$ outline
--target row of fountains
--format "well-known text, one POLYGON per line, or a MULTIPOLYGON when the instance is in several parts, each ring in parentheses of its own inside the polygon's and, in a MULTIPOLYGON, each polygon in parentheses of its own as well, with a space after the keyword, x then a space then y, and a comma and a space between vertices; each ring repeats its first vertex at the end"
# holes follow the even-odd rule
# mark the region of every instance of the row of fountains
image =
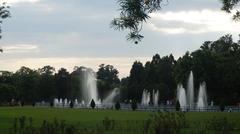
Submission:
MULTIPOLYGON (((150 104, 151 98, 151 92, 146 91, 148 90, 143 90, 142 98, 141 103, 142 105, 146 106, 150 104)), ((159 91, 157 90, 155 91, 154 89, 153 92, 152 98, 154 106, 157 106, 158 105, 159 97, 159 91)))
MULTIPOLYGON (((208 106, 207 100, 206 83, 204 82, 200 83, 199 89, 198 96, 196 103, 195 104, 195 100, 194 95, 195 97, 194 90, 194 80, 192 71, 191 71, 188 79, 187 86, 187 90, 183 88, 182 84, 178 84, 177 91, 177 100, 179 101, 181 109, 203 109, 208 106)), ((151 100, 153 101, 154 106, 157 106, 159 101, 159 91, 155 91, 154 89, 152 93, 146 90, 143 90, 142 99, 141 104, 145 106, 149 105, 151 100)))
MULTIPOLYGON (((81 91, 82 97, 81 95, 82 100, 80 101, 76 99, 73 101, 74 105, 79 106, 89 105, 92 99, 94 100, 96 104, 113 104, 116 97, 120 95, 120 90, 119 88, 115 88, 108 96, 101 100, 98 94, 97 87, 96 79, 96 75, 95 72, 90 69, 86 68, 82 70, 83 75, 82 88, 83 90, 81 91)), ((192 71, 191 71, 189 76, 187 85, 187 89, 183 88, 182 84, 179 84, 177 90, 177 98, 180 104, 181 108, 191 108, 189 109, 198 108, 203 108, 207 106, 207 100, 206 85, 205 81, 200 84, 197 102, 195 104, 194 99, 194 82, 193 75, 192 71)), ((142 96, 141 105, 146 106, 150 105, 151 101, 154 106, 158 106, 159 100, 159 91, 157 90, 153 90, 152 92, 146 91, 148 90, 143 90, 142 96)), ((70 102, 69 100, 65 99, 59 99, 55 98, 54 101, 54 106, 69 106, 70 102)))
POLYGON ((207 97, 206 87, 206 83, 204 82, 200 83, 199 89, 198 96, 196 103, 194 101, 194 80, 192 71, 191 71, 188 79, 187 86, 187 91, 183 88, 182 84, 179 84, 177 90, 177 98, 179 102, 182 109, 187 109, 185 108, 192 109, 196 109, 194 108, 201 109, 202 109, 208 106, 207 97))

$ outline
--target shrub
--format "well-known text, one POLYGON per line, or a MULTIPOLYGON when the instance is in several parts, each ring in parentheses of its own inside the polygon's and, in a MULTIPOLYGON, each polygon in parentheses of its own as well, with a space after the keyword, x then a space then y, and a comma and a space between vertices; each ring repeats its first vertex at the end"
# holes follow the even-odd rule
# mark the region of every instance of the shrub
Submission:
POLYGON ((176 111, 180 111, 180 102, 177 100, 175 107, 176 111))
POLYGON ((72 100, 70 103, 70 108, 73 108, 74 106, 74 104, 72 100))
POLYGON ((228 120, 227 119, 226 117, 218 118, 214 117, 210 120, 209 121, 209 128, 215 131, 219 134, 231 134, 232 132, 233 131, 234 131, 236 125, 237 124, 228 120))
POLYGON ((92 108, 93 109, 94 109, 96 105, 93 99, 92 98, 90 105, 92 108))
POLYGON ((104 121, 103 119, 103 124, 104 130, 113 130, 115 126, 115 121, 112 119, 107 118, 109 117, 105 117, 104 121))
POLYGON ((54 104, 53 102, 50 102, 50 106, 51 108, 55 105, 54 104))
POLYGON ((219 107, 221 109, 219 110, 223 112, 225 110, 225 106, 223 102, 222 102, 219 107))
POLYGON ((159 112, 155 114, 152 117, 153 129, 154 127, 155 134, 176 134, 180 133, 181 128, 183 128, 185 124, 185 117, 184 113, 178 113, 180 112, 175 113, 163 112, 159 112))
POLYGON ((137 103, 134 99, 131 104, 131 107, 134 112, 137 108, 137 103))
POLYGON ((78 130, 76 126, 70 124, 66 124, 65 121, 59 121, 55 119, 53 122, 47 122, 45 119, 40 127, 41 128, 34 128, 32 124, 34 119, 30 118, 27 121, 27 118, 23 116, 24 117, 16 118, 15 117, 12 128, 8 129, 10 130, 9 134, 77 134, 78 130))
POLYGON ((35 107, 36 103, 34 102, 33 101, 32 106, 35 107))
POLYGON ((118 100, 115 105, 115 109, 118 110, 122 109, 121 108, 120 102, 118 100))

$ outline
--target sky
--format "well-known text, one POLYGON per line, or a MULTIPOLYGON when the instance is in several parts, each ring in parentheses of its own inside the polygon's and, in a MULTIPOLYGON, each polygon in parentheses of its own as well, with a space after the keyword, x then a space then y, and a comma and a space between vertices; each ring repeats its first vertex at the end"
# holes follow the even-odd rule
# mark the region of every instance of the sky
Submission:
POLYGON ((232 34, 235 41, 238 40, 238 36, 240 29, 240 22, 235 22, 231 20, 231 15, 220 10, 221 6, 220 0, 169 0, 164 2, 160 11, 150 14, 151 19, 144 23, 143 30, 144 40, 137 45, 126 40, 127 31, 116 31, 110 28, 110 23, 113 18, 119 15, 117 0, 90 0, 92 1, 84 0, 0 0, 1 2, 6 1, 11 7, 11 18, 3 21, 2 28, 2 34, 3 38, 0 41, 0 46, 5 52, 0 54, 0 70, 16 71, 22 66, 26 66, 35 69, 41 68, 45 65, 50 65, 56 68, 56 72, 61 66, 71 72, 75 66, 83 66, 93 68, 96 72, 99 65, 103 63, 112 65, 119 70, 119 77, 123 77, 128 76, 133 62, 137 60, 144 63, 152 58, 153 55, 157 53, 163 56, 173 54, 176 59, 183 55, 187 51, 193 51, 199 49, 203 42, 215 40, 226 34, 232 34))

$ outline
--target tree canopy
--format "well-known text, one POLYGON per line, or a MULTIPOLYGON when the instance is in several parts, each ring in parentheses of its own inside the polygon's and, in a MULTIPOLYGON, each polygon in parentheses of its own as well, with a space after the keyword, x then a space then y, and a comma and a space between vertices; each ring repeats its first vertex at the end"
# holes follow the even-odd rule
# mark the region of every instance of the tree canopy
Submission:
MULTIPOLYGON (((223 4, 222 9, 223 10, 227 12, 228 13, 230 13, 235 12, 234 9, 238 7, 239 5, 240 0, 221 0, 223 4)), ((240 14, 239 10, 237 10, 235 11, 237 12, 233 15, 233 20, 239 21, 240 19, 240 14)))
POLYGON ((163 0, 118 0, 118 3, 120 7, 120 14, 118 18, 114 18, 111 23, 111 26, 117 30, 124 30, 128 29, 129 30, 129 34, 127 36, 127 40, 135 41, 136 45, 144 36, 140 34, 141 30, 142 30, 143 22, 145 22, 150 18, 149 13, 160 10, 161 8, 161 4, 163 0))
MULTIPOLYGON (((3 20, 9 17, 10 17, 10 10, 9 12, 10 6, 8 6, 5 2, 1 4, 0 5, 0 40, 2 37, 1 33, 2 31, 2 26, 3 20)), ((0 50, 1 54, 3 51, 3 50, 1 47, 0 50)))
MULTIPOLYGON (((0 33, 2 32, 2 26, 1 26, 3 22, 3 20, 10 17, 10 10, 9 12, 10 6, 8 6, 5 2, 1 4, 0 5, 0 33)), ((2 36, 0 35, 0 39, 2 36)), ((3 50, 1 49, 0 49, 1 51, 3 50)))

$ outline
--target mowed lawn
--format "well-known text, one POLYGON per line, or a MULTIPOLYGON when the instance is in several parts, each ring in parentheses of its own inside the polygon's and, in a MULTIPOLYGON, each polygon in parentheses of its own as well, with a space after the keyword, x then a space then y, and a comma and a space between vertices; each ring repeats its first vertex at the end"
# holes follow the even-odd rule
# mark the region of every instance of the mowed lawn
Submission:
POLYGON ((0 110, 0 128, 9 128, 12 123, 14 118, 16 117, 20 117, 24 116, 28 118, 31 117, 33 118, 33 125, 36 126, 40 126, 43 121, 43 120, 52 121, 55 119, 62 120, 64 120, 69 123, 79 123, 87 125, 91 125, 93 124, 100 123, 107 117, 118 121, 139 120, 144 120, 149 118, 151 113, 150 112, 132 111, 127 111, 119 110, 121 111, 111 110, 105 110, 81 109, 59 108, 44 108, 22 107, 1 107, 0 110))
MULTIPOLYGON (((153 112, 134 111, 126 111, 122 110, 118 111, 114 110, 103 110, 81 109, 59 108, 54 108, 20 107, 1 107, 0 110, 0 129, 6 129, 11 127, 14 117, 20 117, 24 116, 28 118, 31 117, 33 118, 33 125, 36 126, 40 126, 43 121, 44 120, 51 121, 55 119, 62 120, 64 120, 69 123, 80 123, 89 126, 94 125, 98 123, 101 123, 104 118, 108 117, 117 121, 141 121, 149 119, 151 114, 153 114, 153 112)), ((240 113, 215 112, 188 112, 190 113, 186 113, 186 121, 191 125, 192 123, 196 123, 206 121, 213 118, 214 116, 218 118, 226 117, 228 119, 232 121, 234 121, 240 124, 240 113)))

